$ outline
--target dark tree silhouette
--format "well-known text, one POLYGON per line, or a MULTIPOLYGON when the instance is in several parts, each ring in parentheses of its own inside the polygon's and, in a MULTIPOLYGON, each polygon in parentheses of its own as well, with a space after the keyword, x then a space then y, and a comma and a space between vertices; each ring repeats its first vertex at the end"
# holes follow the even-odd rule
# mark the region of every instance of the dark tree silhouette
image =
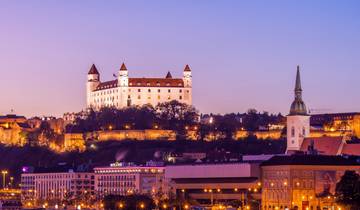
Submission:
POLYGON ((356 210, 360 209, 360 176, 354 171, 346 171, 339 182, 337 183, 336 188, 336 195, 337 199, 336 202, 342 205, 346 206, 351 210, 356 210))

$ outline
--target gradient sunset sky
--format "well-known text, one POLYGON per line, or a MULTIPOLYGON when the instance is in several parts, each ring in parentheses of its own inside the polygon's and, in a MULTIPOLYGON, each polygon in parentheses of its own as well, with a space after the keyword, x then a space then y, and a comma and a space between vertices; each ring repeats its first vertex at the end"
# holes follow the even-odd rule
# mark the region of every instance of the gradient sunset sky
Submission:
POLYGON ((51 115, 60 116, 65 112, 79 111, 85 107, 85 85, 87 73, 92 63, 96 64, 101 74, 102 80, 112 79, 112 74, 117 72, 122 62, 126 63, 131 77, 164 77, 169 69, 173 76, 181 76, 185 64, 189 64, 193 72, 193 103, 203 113, 245 112, 249 108, 276 113, 280 112, 287 114, 292 101, 296 70, 296 65, 300 65, 304 99, 309 109, 323 109, 329 112, 360 111, 360 1, 309 0, 301 1, 290 0, 260 1, 221 0, 141 1, 88 1, 2 0, 0 4, 0 87, 1 93, 0 114, 8 114, 12 108, 16 114, 31 116, 51 115))

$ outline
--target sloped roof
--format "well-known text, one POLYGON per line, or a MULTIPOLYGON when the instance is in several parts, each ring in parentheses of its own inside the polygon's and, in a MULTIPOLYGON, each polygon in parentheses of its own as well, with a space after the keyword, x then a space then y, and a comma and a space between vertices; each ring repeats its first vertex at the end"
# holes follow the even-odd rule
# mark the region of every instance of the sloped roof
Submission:
POLYGON ((345 155, 351 155, 360 156, 360 144, 345 144, 343 147, 342 151, 341 153, 345 155))
POLYGON ((126 67, 125 63, 122 63, 121 68, 120 66, 120 71, 127 71, 127 67, 126 67))
POLYGON ((184 69, 184 71, 191 71, 191 70, 188 64, 187 64, 184 69))
POLYGON ((89 74, 99 74, 99 73, 95 65, 93 63, 88 73, 89 74))
POLYGON ((308 151, 309 146, 313 143, 314 145, 314 149, 318 151, 320 155, 337 155, 341 152, 342 146, 344 142, 342 137, 318 137, 316 138, 305 138, 301 146, 300 150, 304 152, 308 151))
MULTIPOLYGON (((184 83, 182 79, 178 78, 129 78, 129 87, 184 87, 184 83)), ((98 85, 95 91, 100 90, 114 88, 118 86, 118 81, 116 80, 110 80, 112 81, 103 82, 98 85)))
POLYGON ((166 76, 165 78, 170 79, 172 78, 172 76, 170 72, 171 71, 169 71, 166 76))
POLYGON ((273 157, 269 160, 262 163, 261 166, 266 166, 287 165, 335 165, 333 166, 342 165, 360 165, 360 163, 354 158, 347 158, 340 156, 315 155, 292 155, 290 156, 275 156, 273 157))

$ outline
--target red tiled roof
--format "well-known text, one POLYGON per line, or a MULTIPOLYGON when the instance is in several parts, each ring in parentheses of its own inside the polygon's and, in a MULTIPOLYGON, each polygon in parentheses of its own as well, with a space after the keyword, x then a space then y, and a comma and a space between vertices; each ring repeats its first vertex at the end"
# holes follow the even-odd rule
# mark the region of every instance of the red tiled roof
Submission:
POLYGON ((93 63, 88 73, 89 74, 99 74, 99 73, 95 65, 93 63))
POLYGON ((337 155, 340 150, 343 143, 343 137, 318 137, 316 138, 305 138, 301 146, 301 151, 305 152, 308 151, 308 147, 310 146, 312 141, 314 142, 314 149, 318 151, 320 155, 337 155))
POLYGON ((185 66, 184 72, 185 71, 191 71, 191 70, 188 64, 185 66))
MULTIPOLYGON (((129 78, 129 87, 184 87, 184 83, 182 79, 178 78, 177 79, 169 78, 129 78)), ((118 85, 117 80, 113 80, 109 81, 100 83, 96 89, 96 91, 99 90, 114 88, 118 85)))
POLYGON ((171 73, 169 72, 171 71, 169 71, 166 76, 167 79, 171 79, 172 77, 171 73))
POLYGON ((345 144, 342 150, 342 154, 349 155, 351 155, 360 156, 360 144, 345 144))
POLYGON ((117 87, 118 81, 116 80, 110 80, 112 81, 103 82, 98 85, 96 89, 96 90, 100 90, 113 88, 117 87))
POLYGON ((120 71, 127 71, 127 68, 123 62, 120 68, 120 71))
POLYGON ((129 78, 129 86, 132 87, 175 87, 184 87, 184 83, 182 79, 178 78, 135 78, 129 78))

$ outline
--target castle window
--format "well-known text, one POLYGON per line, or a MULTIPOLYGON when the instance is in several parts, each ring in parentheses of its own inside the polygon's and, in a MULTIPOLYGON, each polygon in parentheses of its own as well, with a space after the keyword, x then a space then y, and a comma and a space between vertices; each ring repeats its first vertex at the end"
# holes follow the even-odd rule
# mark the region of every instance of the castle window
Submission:
POLYGON ((172 92, 170 91, 172 90, 168 89, 168 93, 172 92))
POLYGON ((170 98, 172 97, 168 96, 168 100, 172 99, 170 98))
POLYGON ((182 100, 182 96, 179 96, 179 99, 182 100))
POLYGON ((149 94, 151 91, 151 89, 148 89, 149 94))
POLYGON ((302 130, 303 136, 307 135, 306 134, 306 132, 304 126, 302 130))
POLYGON ((182 93, 182 89, 180 89, 179 92, 182 93))
POLYGON ((160 99, 160 95, 159 94, 157 98, 158 98, 159 101, 160 99))
POLYGON ((149 101, 151 98, 151 96, 148 96, 149 101))
POLYGON ((189 90, 187 90, 187 93, 189 93, 189 90))
POLYGON ((138 95, 138 99, 141 99, 141 97, 142 96, 138 95))
POLYGON ((138 92, 141 92, 141 89, 138 89, 138 92))
POLYGON ((160 91, 162 90, 158 89, 158 93, 162 92, 160 91))
POLYGON ((295 135, 295 128, 293 126, 291 129, 291 137, 294 137, 295 135))

